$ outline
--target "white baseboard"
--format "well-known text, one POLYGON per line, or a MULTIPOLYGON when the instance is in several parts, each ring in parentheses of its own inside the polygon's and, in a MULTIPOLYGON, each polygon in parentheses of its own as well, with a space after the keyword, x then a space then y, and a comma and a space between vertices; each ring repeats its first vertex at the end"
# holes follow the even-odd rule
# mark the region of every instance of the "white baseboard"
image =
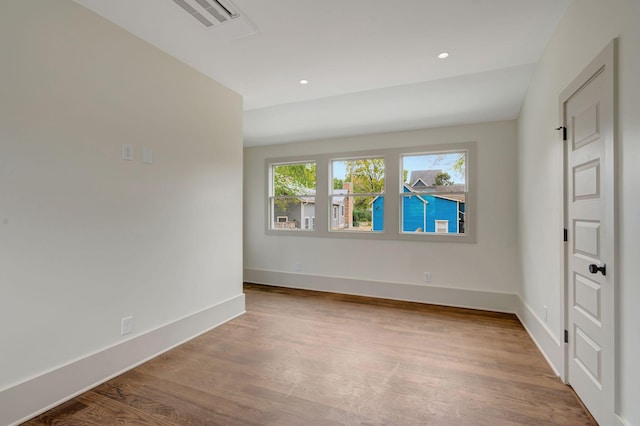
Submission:
POLYGON ((0 425, 17 425, 46 411, 181 344, 222 324, 244 313, 245 309, 244 293, 189 316, 143 334, 24 382, 0 392, 0 425))
POLYGON ((564 380, 564 343, 557 339, 545 323, 540 319, 526 302, 519 296, 517 296, 517 305, 516 313, 521 322, 557 376, 564 380))
POLYGON ((562 378, 564 373, 564 346, 519 295, 513 294, 408 284, 314 275, 253 269, 244 269, 244 281, 253 283, 284 287, 390 299, 485 310, 497 312, 515 313, 555 373, 562 378))
POLYGON ((616 415, 616 426, 629 426, 631 425, 622 418, 618 415, 616 415))
POLYGON ((405 301, 425 303, 447 306, 487 310, 496 312, 515 313, 519 297, 514 294, 482 291, 400 283, 386 282, 347 278, 324 276, 253 269, 244 269, 244 282, 300 289, 355 295, 405 301))

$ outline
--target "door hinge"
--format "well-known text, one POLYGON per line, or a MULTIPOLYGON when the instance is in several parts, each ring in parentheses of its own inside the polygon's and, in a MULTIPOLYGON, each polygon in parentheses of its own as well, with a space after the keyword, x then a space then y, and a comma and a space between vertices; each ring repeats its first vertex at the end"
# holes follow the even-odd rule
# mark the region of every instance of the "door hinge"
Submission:
POLYGON ((563 238, 564 242, 568 242, 568 230, 565 228, 564 227, 563 238))
POLYGON ((568 329, 567 331, 565 328, 564 333, 564 343, 569 343, 568 329))
POLYGON ((565 141, 567 140, 567 127, 563 126, 561 126, 555 129, 556 130, 562 130, 562 140, 565 141))

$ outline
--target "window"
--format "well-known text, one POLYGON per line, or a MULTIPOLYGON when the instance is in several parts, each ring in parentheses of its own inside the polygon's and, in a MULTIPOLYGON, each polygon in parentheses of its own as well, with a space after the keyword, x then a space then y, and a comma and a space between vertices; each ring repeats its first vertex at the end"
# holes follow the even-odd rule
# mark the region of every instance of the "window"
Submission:
POLYGON ((465 230, 464 226, 467 195, 467 151, 443 151, 442 152, 412 153, 401 156, 402 170, 402 182, 400 187, 401 219, 401 233, 441 233, 464 234, 465 230))
POLYGON ((435 220, 435 232, 438 233, 448 233, 448 225, 449 221, 447 220, 435 220))
POLYGON ((334 212, 339 208, 341 216, 334 215, 330 225, 330 231, 336 231, 376 232, 384 230, 382 225, 377 228, 373 227, 373 215, 374 203, 383 203, 385 170, 384 158, 380 157, 363 158, 332 160, 331 165, 330 185, 331 185, 329 200, 334 212))
POLYGON ((472 243, 476 241, 476 183, 475 178, 476 142, 428 145, 405 148, 375 149, 357 152, 316 154, 306 158, 275 158, 265 160, 266 182, 266 233, 273 235, 285 234, 309 237, 379 239, 431 242, 453 242, 472 243))
POLYGON ((279 230, 296 230, 300 229, 309 230, 309 218, 315 214, 316 172, 316 162, 301 162, 300 163, 272 164, 270 170, 270 229, 279 230))

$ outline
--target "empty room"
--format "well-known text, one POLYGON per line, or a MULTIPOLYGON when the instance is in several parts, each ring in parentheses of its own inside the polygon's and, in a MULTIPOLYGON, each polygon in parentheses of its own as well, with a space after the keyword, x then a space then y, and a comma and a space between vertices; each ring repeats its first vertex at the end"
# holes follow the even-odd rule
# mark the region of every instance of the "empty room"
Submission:
POLYGON ((393 2, 377 0, 0 0, 0 424, 297 425, 573 425, 640 426, 640 310, 632 306, 640 297, 640 168, 640 61, 640 3, 636 0, 400 0, 393 2))

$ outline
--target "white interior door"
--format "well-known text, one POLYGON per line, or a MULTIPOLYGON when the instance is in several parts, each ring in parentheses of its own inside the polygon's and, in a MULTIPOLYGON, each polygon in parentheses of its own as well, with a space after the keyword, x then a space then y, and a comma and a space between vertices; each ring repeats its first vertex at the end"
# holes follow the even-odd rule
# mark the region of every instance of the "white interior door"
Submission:
POLYGON ((566 274, 567 360, 567 380, 601 426, 614 424, 615 336, 614 324, 615 306, 615 271, 614 267, 615 229, 614 223, 615 202, 614 111, 614 44, 612 43, 581 74, 561 96, 561 107, 566 130, 566 226, 568 230, 566 274))

